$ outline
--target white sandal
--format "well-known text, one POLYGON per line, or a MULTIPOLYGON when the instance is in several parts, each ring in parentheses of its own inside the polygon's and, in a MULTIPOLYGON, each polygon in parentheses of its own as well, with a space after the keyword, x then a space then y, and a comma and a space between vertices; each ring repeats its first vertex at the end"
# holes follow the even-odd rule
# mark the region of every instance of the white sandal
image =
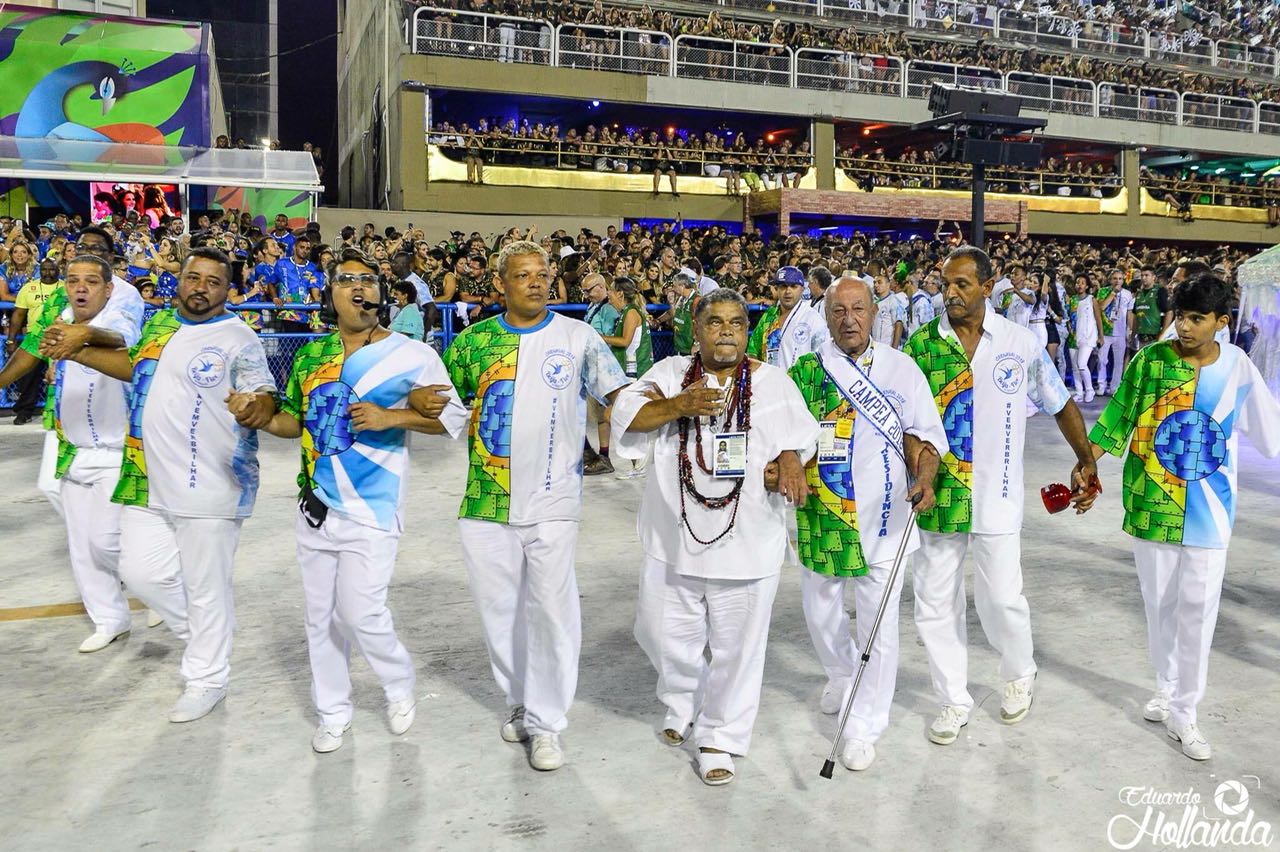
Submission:
POLYGON ((685 742, 692 725, 669 713, 664 718, 660 732, 661 739, 664 744, 673 747, 682 746, 685 742))
POLYGON ((735 768, 732 756, 727 753, 717 753, 705 752, 700 750, 697 754, 697 759, 700 777, 707 786, 720 786, 725 785, 733 781, 735 768), (716 778, 709 777, 710 773, 717 770, 725 770, 729 775, 716 778))

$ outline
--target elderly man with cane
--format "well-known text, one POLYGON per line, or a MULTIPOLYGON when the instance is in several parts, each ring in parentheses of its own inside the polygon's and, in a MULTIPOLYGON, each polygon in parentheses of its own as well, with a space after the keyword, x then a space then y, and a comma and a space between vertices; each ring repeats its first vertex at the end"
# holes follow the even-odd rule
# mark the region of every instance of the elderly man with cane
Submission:
POLYGON ((701 299, 694 312, 697 355, 666 358, 618 394, 612 418, 613 444, 620 458, 643 458, 652 432, 656 436, 653 460, 640 509, 638 531, 644 551, 635 634, 658 673, 657 694, 667 708, 660 735, 669 746, 681 746, 692 728, 700 778, 711 787, 730 783, 735 771, 733 756, 746 754, 759 704, 768 627, 787 544, 787 500, 798 504, 807 495, 801 456, 811 455, 819 430, 796 388, 781 369, 746 357, 749 322, 745 300, 738 293, 722 288, 701 299), (780 494, 767 494, 766 475, 780 494))
POLYGON ((789 372, 820 428, 817 456, 807 469, 810 497, 796 513, 803 607, 809 632, 828 679, 819 705, 823 713, 836 714, 844 695, 852 701, 851 727, 840 731, 845 737, 841 760, 849 770, 866 770, 876 758, 874 744, 886 728, 896 683, 898 655, 898 603, 902 588, 901 560, 920 547, 912 514, 934 507, 933 480, 947 445, 946 434, 924 375, 911 358, 886 345, 873 343, 870 333, 878 306, 870 286, 859 278, 844 277, 826 291, 824 305, 830 338, 816 352, 802 355, 789 372), (844 604, 845 590, 854 589, 858 637, 855 645, 844 604), (865 688, 855 699, 850 693, 858 656, 864 659, 865 688), (883 609, 882 634, 871 633, 877 608, 883 609), (908 472, 916 476, 909 488, 908 472))

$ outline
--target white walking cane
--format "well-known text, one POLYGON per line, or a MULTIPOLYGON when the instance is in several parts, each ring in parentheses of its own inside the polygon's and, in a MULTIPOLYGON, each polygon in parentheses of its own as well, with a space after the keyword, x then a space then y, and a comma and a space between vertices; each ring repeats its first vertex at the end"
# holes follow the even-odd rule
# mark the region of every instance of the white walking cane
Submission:
MULTIPOLYGON (((866 646, 862 649, 859 666, 848 697, 841 713, 831 751, 820 772, 822 778, 831 779, 844 730, 851 712, 863 675, 868 664, 875 641, 901 569, 909 536, 916 523, 916 512, 912 510, 901 539, 881 602, 867 639, 866 646)), ((918 495, 913 504, 920 499, 918 495)))

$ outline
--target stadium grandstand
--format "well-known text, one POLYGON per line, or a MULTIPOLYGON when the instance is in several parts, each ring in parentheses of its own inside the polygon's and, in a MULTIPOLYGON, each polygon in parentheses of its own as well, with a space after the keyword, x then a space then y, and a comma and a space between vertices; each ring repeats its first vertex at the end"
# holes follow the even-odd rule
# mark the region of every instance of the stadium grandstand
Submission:
POLYGON ((1277 670, 1280 392, 1280 2, 1248 0, 271 0, 257 3, 53 0, 0 10, 0 501, 9 588, 0 596, 10 796, 0 802, 0 847, 44 849, 670 849, 684 846, 1064 849, 1266 846, 1275 821, 1277 670), (965 554, 981 631, 966 627, 965 554))

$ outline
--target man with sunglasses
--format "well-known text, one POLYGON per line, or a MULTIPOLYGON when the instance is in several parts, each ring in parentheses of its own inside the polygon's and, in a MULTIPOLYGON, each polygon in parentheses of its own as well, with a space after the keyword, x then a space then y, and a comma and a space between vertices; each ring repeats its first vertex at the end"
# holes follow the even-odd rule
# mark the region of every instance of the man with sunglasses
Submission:
MULTIPOLYGON (((389 728, 396 735, 406 732, 415 718, 414 664, 396 634, 386 600, 398 548, 409 461, 409 431, 459 436, 468 419, 439 357, 431 347, 390 331, 379 323, 380 283, 376 262, 357 249, 346 248, 327 270, 329 310, 336 315, 337 331, 306 343, 298 352, 279 411, 264 428, 280 438, 301 438, 302 468, 298 478, 301 492, 295 528, 306 604, 305 619, 315 702, 320 721, 311 743, 317 754, 338 750, 353 717, 348 659, 353 644, 380 678, 386 698, 389 728), (435 416, 423 416, 407 406, 414 393, 435 416)), ((233 410, 242 400, 232 395, 233 410)))

